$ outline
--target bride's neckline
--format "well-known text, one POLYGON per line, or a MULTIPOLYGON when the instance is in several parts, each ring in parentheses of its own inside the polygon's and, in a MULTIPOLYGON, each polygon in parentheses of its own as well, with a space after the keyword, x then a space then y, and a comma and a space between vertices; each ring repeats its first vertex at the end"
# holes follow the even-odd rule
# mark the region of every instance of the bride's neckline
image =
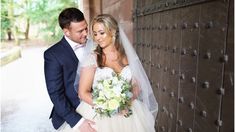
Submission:
POLYGON ((116 72, 113 68, 105 66, 106 67, 100 68, 102 69, 107 68, 105 69, 110 69, 111 70, 118 75, 121 75, 123 71, 126 71, 124 70, 130 66, 128 65, 124 66, 120 71, 121 72, 116 72))

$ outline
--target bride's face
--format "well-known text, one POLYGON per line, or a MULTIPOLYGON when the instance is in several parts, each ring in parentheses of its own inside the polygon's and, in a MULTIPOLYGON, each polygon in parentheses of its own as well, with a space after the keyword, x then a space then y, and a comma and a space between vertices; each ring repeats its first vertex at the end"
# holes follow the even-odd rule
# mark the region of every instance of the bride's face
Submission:
POLYGON ((102 23, 95 23, 93 26, 93 34, 95 42, 102 48, 106 48, 107 47, 113 43, 113 41, 111 33, 107 31, 102 23))

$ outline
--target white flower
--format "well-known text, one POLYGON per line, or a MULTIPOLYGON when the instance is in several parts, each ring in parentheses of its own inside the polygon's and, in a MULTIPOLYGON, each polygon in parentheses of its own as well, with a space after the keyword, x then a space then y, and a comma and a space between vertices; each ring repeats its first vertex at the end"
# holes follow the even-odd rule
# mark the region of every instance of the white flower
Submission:
POLYGON ((118 77, 114 77, 113 80, 112 78, 113 84, 117 84, 119 82, 118 77))
POLYGON ((100 83, 98 83, 97 86, 98 89, 103 89, 103 85, 100 83))
POLYGON ((109 102, 108 100, 108 109, 111 110, 117 109, 119 106, 119 102, 117 100, 113 99, 112 98, 109 102))
POLYGON ((113 91, 117 96, 121 96, 120 95, 122 91, 122 85, 118 84, 118 86, 117 84, 113 90, 113 91))
POLYGON ((130 105, 132 94, 130 91, 131 91, 131 87, 130 82, 129 82, 118 76, 116 75, 118 74, 112 74, 113 76, 106 77, 101 79, 95 83, 94 82, 93 94, 92 92, 93 98, 93 102, 95 105, 95 111, 102 116, 110 116, 119 113, 119 112, 124 110, 128 110, 127 116, 130 115, 131 115, 130 105))

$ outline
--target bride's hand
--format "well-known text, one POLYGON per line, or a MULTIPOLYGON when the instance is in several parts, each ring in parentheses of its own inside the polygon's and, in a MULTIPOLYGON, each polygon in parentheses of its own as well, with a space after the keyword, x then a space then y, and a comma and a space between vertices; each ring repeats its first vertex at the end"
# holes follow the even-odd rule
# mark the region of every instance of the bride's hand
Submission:
POLYGON ((122 110, 118 113, 123 116, 128 117, 131 115, 132 115, 132 110, 130 109, 126 109, 122 110))
POLYGON ((96 132, 96 130, 93 126, 95 125, 95 122, 91 121, 92 120, 85 119, 79 127, 80 132, 96 132))
POLYGON ((138 95, 139 97, 140 91, 139 87, 135 86, 133 86, 132 91, 133 97, 132 95, 132 100, 133 100, 137 99, 138 95))

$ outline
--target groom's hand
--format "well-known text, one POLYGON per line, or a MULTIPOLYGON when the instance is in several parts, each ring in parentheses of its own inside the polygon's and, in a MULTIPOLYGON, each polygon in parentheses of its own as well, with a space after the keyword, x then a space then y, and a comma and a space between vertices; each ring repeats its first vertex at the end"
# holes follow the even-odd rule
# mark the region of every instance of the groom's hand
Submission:
POLYGON ((94 124, 96 123, 90 120, 85 119, 81 125, 79 127, 80 132, 96 132, 96 131, 92 126, 92 125, 96 125, 94 124))

